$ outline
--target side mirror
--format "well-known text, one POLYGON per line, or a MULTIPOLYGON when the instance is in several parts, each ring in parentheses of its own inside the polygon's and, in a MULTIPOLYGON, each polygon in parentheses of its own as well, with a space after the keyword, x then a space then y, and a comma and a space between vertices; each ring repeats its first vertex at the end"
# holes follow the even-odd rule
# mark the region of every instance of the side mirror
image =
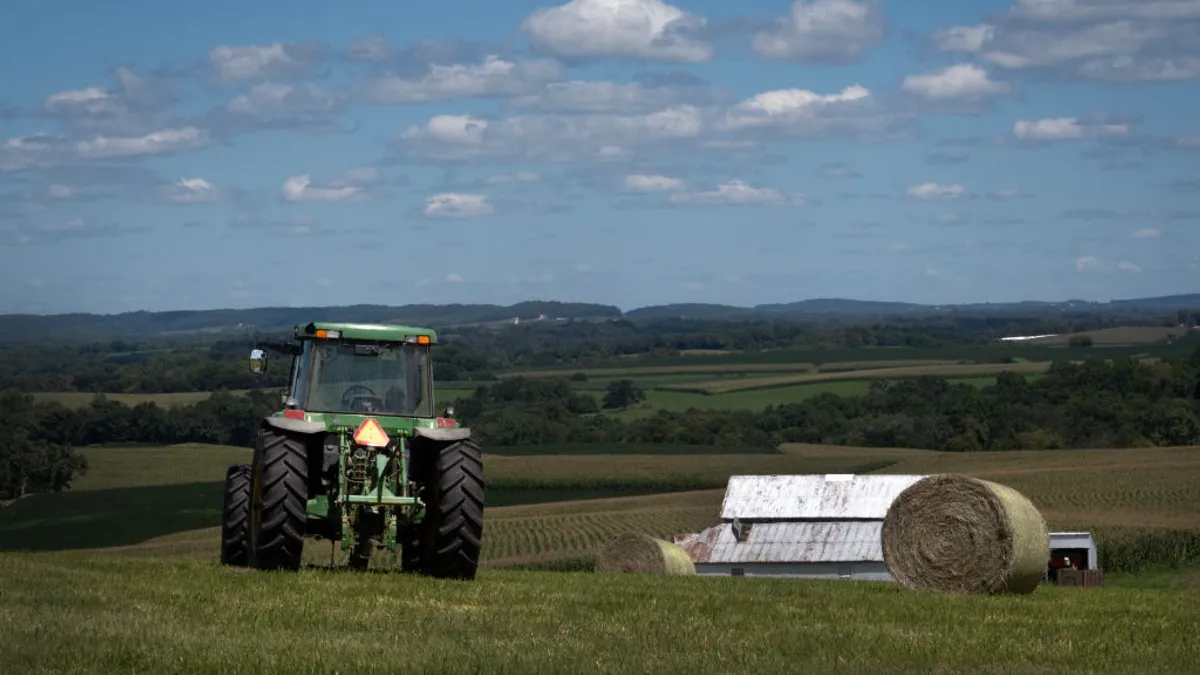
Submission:
POLYGON ((266 371, 268 360, 266 353, 260 349, 255 349, 251 351, 250 358, 250 372, 257 374, 261 374, 266 371))

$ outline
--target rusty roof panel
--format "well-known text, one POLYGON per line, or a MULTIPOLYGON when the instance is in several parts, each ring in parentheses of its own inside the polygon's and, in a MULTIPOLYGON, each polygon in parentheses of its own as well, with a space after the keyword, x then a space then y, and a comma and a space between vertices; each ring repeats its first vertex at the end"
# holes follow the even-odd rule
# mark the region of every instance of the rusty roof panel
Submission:
POLYGON ((696 563, 779 563, 882 562, 881 521, 810 521, 805 522, 757 523, 752 525, 745 542, 737 542, 730 524, 722 523, 696 534, 675 540, 696 563))
POLYGON ((866 519, 882 520, 895 497, 905 489, 925 476, 921 475, 881 475, 817 474, 813 475, 747 475, 730 477, 722 507, 722 519, 727 521, 736 518, 743 520, 812 519, 835 520, 866 519))

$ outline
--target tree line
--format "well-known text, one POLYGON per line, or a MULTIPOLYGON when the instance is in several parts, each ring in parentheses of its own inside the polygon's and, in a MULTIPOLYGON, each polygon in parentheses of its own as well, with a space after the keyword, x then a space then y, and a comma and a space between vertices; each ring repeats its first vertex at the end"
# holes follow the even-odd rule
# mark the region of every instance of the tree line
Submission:
MULTIPOLYGON (((470 327, 447 329, 440 334, 443 344, 434 349, 434 371, 439 381, 493 381, 499 371, 546 366, 583 368, 601 366, 615 358, 670 359, 690 350, 722 350, 748 352, 795 350, 850 350, 866 347, 903 347, 921 349, 984 347, 1000 336, 1075 332, 1122 325, 1122 314, 1092 314, 1076 316, 1018 317, 995 315, 876 319, 827 318, 816 320, 741 321, 697 321, 678 319, 535 322, 500 328, 470 327)), ((287 368, 276 365, 263 379, 248 372, 245 359, 257 340, 287 340, 287 334, 263 334, 243 338, 189 343, 173 340, 117 340, 84 344, 0 349, 0 389, 15 388, 29 392, 89 392, 162 393, 231 390, 286 386, 287 368)), ((1179 317, 1173 313, 1142 321, 1154 325, 1176 325, 1179 317)))
POLYGON ((1013 372, 1000 373, 994 386, 977 387, 934 376, 897 380, 874 380, 864 395, 846 396, 827 393, 800 402, 768 407, 761 411, 702 410, 666 411, 630 422, 595 414, 595 403, 581 400, 590 396, 572 391, 565 381, 513 378, 480 387, 457 406, 462 418, 492 444, 513 445, 574 442, 645 443, 771 447, 788 442, 878 447, 904 447, 954 451, 1160 446, 1200 444, 1200 349, 1187 359, 1165 359, 1151 364, 1128 358, 1110 360, 1091 358, 1080 363, 1056 362, 1043 377, 1032 379, 1013 372))
MULTIPOLYGON (((727 447, 773 447, 786 442, 885 447, 908 447, 960 452, 1101 447, 1200 445, 1200 349, 1187 358, 1143 362, 1133 359, 1088 359, 1081 363, 1057 362, 1036 381, 1010 371, 999 375, 996 384, 980 388, 934 376, 893 381, 876 379, 864 395, 846 396, 826 393, 801 402, 768 407, 762 411, 703 410, 667 411, 629 422, 602 413, 593 395, 572 390, 569 379, 515 377, 480 386, 470 395, 456 401, 456 414, 487 447, 568 443, 719 445, 727 447)), ((54 402, 35 402, 32 396, 10 389, 0 396, 0 499, 12 499, 34 491, 62 489, 86 464, 74 447, 110 443, 207 443, 248 446, 262 417, 279 408, 278 392, 253 392, 245 397, 218 391, 205 401, 164 409, 149 401, 131 407, 99 396, 88 406, 73 410, 54 402)), ((636 392, 618 383, 609 389, 614 399, 637 400, 636 392)))

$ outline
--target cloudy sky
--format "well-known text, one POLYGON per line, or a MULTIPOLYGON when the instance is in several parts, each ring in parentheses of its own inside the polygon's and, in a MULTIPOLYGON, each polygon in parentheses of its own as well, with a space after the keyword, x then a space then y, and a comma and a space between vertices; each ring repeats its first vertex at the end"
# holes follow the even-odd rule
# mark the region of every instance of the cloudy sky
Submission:
POLYGON ((1 312, 50 313, 369 303, 515 302, 530 298, 604 302, 627 308, 670 302, 769 303, 822 297, 941 302, 1119 298, 1200 291, 1200 0, 819 0, 735 2, 708 0, 542 0, 322 5, 274 1, 177 3, 6 0, 0 14, 0 254, 1 312))

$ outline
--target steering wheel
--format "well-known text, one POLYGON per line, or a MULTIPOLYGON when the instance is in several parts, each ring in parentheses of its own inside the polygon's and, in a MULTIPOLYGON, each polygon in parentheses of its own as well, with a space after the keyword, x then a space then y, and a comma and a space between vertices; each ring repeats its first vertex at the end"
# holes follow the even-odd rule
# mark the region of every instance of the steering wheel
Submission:
POLYGON ((352 385, 343 392, 341 399, 342 406, 345 407, 349 406, 352 399, 357 396, 352 396, 352 392, 356 392, 360 391, 365 392, 365 395, 378 399, 378 395, 371 389, 363 385, 352 385))

